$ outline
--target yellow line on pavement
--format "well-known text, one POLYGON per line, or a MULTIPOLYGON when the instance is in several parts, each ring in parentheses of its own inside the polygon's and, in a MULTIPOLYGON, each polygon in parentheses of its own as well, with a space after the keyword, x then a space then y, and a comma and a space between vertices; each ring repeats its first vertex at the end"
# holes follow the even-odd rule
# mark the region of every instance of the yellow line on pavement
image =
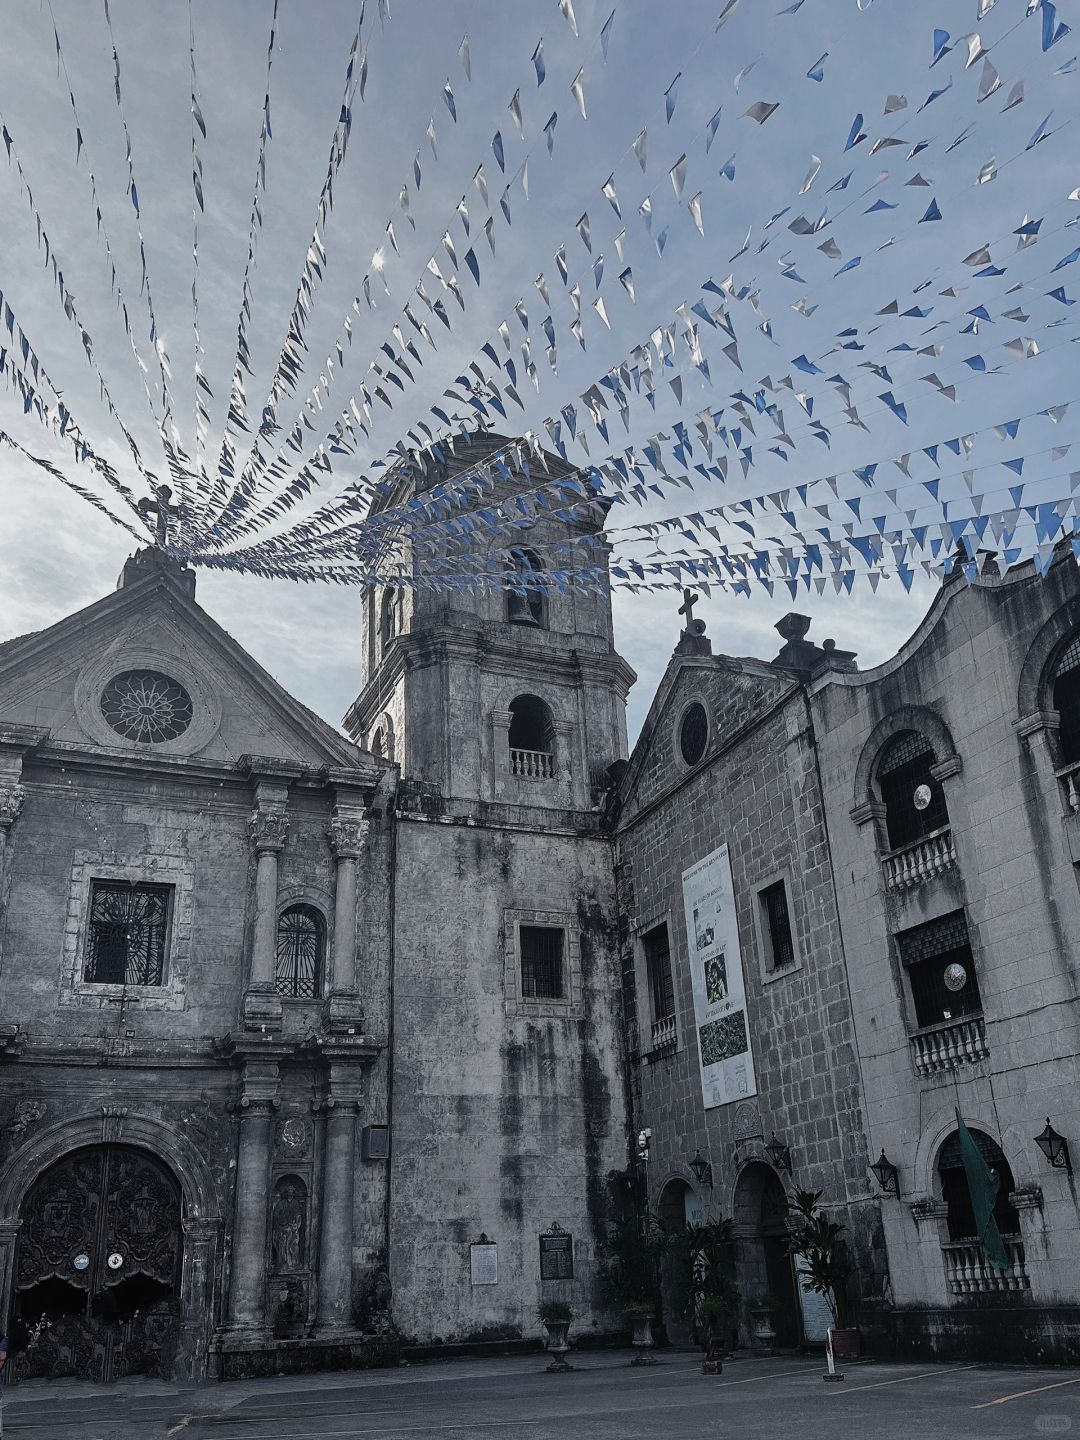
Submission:
POLYGON ((829 1391, 831 1395, 839 1396, 854 1393, 859 1391, 896 1385, 925 1378, 934 1378, 941 1375, 956 1373, 978 1368, 977 1364, 971 1364, 915 1374, 884 1381, 874 1382, 865 1385, 847 1386, 829 1391))
POLYGON ((1050 1390, 1080 1383, 1080 1376, 1072 1379, 1052 1383, 1031 1389, 1000 1397, 992 1401, 982 1403, 971 1408, 978 1409, 989 1408, 1050 1390))

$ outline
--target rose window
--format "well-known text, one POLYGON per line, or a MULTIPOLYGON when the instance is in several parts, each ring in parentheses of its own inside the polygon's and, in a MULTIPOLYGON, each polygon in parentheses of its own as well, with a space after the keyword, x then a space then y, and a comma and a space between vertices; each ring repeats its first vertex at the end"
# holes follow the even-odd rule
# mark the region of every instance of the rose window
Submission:
POLYGON ((160 744, 176 739, 188 729, 194 716, 191 696, 179 682, 159 672, 144 670, 129 670, 115 676, 106 687, 101 697, 100 706, 104 718, 113 729, 124 738, 141 743, 160 744))

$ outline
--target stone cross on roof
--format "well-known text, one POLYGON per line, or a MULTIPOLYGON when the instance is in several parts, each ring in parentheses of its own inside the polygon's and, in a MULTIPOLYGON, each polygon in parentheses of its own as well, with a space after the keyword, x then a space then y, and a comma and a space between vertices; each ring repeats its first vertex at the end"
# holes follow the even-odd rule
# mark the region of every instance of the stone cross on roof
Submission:
POLYGON ((689 631, 693 624, 693 609, 695 605, 700 597, 689 588, 684 588, 683 593, 683 604, 679 609, 678 614, 686 616, 686 627, 689 631))
POLYGON ((157 487, 154 499, 146 498, 139 501, 138 508, 145 519, 151 512, 156 516, 155 537, 155 546, 162 549, 166 547, 169 537, 169 525, 174 513, 170 504, 172 492, 168 484, 162 484, 157 487))

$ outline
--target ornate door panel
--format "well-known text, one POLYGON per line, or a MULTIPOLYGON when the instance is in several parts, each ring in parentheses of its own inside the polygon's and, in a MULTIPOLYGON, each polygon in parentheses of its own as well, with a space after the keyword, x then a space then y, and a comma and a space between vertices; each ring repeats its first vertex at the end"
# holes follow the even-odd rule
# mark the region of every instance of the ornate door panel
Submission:
POLYGON ((181 1201, 178 1185, 168 1169, 143 1150, 113 1144, 74 1152, 44 1172, 29 1192, 23 1205, 17 1264, 16 1312, 40 1337, 18 1357, 17 1375, 76 1375, 103 1381, 134 1373, 169 1373, 180 1311, 177 1299, 181 1251, 181 1201))

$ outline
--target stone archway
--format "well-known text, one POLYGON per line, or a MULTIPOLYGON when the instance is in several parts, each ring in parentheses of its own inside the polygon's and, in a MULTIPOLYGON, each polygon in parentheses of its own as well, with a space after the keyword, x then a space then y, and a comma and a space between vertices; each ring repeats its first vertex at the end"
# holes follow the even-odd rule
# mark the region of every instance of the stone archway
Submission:
POLYGON ((21 1208, 12 1309, 12 1328, 26 1328, 36 1340, 16 1357, 16 1371, 23 1377, 56 1378, 70 1376, 108 1382, 132 1374, 171 1375, 180 1338, 181 1190, 173 1171, 147 1151, 132 1146, 103 1143, 71 1151, 45 1169, 27 1191, 21 1208))
MULTIPOLYGON (((664 1324, 670 1343, 679 1346, 688 1346, 693 1343, 693 1325, 685 1314, 684 1280, 677 1272, 678 1261, 669 1253, 661 1264, 661 1292, 664 1324)), ((667 1235, 675 1235, 702 1219, 700 1200, 693 1188, 681 1177, 676 1176, 668 1180, 660 1194, 657 1207, 657 1216, 667 1235)))
MULTIPOLYGON (((36 1187, 56 1167, 81 1154, 114 1148, 132 1154, 171 1185, 177 1201, 177 1268, 173 1289, 178 1320, 169 1376, 180 1381, 206 1379, 216 1286, 221 1223, 213 1175, 201 1154, 185 1134, 168 1123, 144 1116, 126 1114, 123 1109, 106 1107, 98 1111, 76 1115, 38 1131, 10 1155, 0 1174, 0 1321, 6 1325, 14 1313, 18 1289, 17 1258, 28 1209, 34 1204, 36 1187)), ((71 1261, 86 1251, 89 1265, 94 1259, 85 1247, 68 1257, 71 1261)), ((132 1206, 138 1200, 136 1183, 132 1206)))
POLYGON ((752 1161, 743 1168, 736 1180, 733 1199, 733 1217, 736 1239, 736 1262, 739 1293, 745 1303, 768 1295, 779 1304, 773 1316, 780 1348, 796 1348, 800 1342, 801 1328, 792 1261, 786 1247, 786 1195, 780 1175, 764 1161, 752 1161))

